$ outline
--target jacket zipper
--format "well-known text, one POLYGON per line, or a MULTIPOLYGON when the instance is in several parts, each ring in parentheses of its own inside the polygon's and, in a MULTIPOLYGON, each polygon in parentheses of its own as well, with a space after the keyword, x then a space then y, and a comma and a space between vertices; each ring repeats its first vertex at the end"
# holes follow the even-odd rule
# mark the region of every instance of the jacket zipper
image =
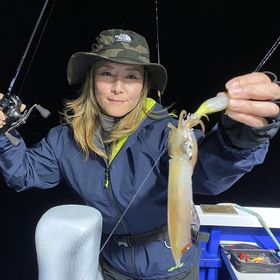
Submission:
POLYGON ((109 170, 107 166, 105 173, 105 186, 108 190, 109 182, 109 170))
MULTIPOLYGON (((108 165, 105 172, 105 186, 108 191, 109 195, 109 198, 113 206, 117 212, 117 215, 119 221, 122 216, 122 215, 121 211, 116 202, 113 194, 112 189, 110 186, 110 176, 109 165, 108 165)), ((134 272, 138 280, 139 279, 140 279, 136 264, 135 257, 135 253, 134 251, 135 249, 133 245, 130 249, 131 251, 131 259, 134 272)), ((121 223, 125 230, 128 231, 127 229, 127 225, 124 220, 125 219, 121 219, 121 223)))
MULTIPOLYGON (((113 194, 112 189, 110 185, 110 173, 109 166, 107 166, 105 173, 105 186, 108 191, 109 197, 109 199, 115 209, 117 213, 117 216, 118 220, 120 219, 122 215, 121 211, 116 202, 113 194)), ((123 219, 121 219, 121 223, 125 230, 128 231, 127 225, 123 219)))

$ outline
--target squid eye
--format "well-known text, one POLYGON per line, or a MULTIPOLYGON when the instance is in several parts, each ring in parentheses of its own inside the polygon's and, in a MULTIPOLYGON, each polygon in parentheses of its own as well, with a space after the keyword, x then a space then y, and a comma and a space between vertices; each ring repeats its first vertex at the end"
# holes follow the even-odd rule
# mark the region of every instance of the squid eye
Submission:
POLYGON ((184 142, 182 144, 182 151, 189 156, 190 159, 192 157, 193 147, 192 143, 188 141, 184 142))

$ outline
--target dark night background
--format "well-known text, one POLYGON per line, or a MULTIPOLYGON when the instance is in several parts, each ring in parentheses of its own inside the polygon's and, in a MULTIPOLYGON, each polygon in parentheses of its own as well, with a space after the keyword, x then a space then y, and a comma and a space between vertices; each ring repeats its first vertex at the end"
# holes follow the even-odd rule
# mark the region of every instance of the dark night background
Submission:
MULTIPOLYGON (((160 50, 161 63, 166 66, 169 72, 169 83, 163 99, 164 104, 175 102, 175 107, 178 111, 183 108, 193 112, 204 99, 214 96, 218 91, 223 90, 225 82, 236 75, 253 71, 280 34, 279 30, 280 22, 279 12, 280 4, 279 0, 269 1, 252 0, 236 1, 215 0, 209 1, 168 1, 158 0, 159 16, 160 50)), ((59 123, 59 111, 62 107, 63 99, 73 96, 76 89, 68 87, 66 79, 66 63, 73 52, 89 50, 94 37, 102 30, 108 28, 120 28, 133 30, 145 36, 150 44, 152 61, 157 61, 156 36, 155 3, 151 0, 138 1, 126 0, 121 1, 107 0, 98 1, 88 0, 73 1, 57 0, 22 88, 20 87, 40 35, 36 36, 15 87, 15 95, 21 88, 20 96, 28 106, 38 103, 52 111, 51 118, 44 120, 35 112, 26 124, 19 129, 29 145, 41 139, 51 127, 59 123)), ((81 203, 81 201, 62 184, 54 189, 44 191, 33 189, 27 192, 18 193, 8 188, 1 180, 0 195, 1 240, 0 255, 0 280, 37 280, 37 268, 34 236, 36 225, 43 213, 53 206, 68 203, 81 203)), ((10 84, 44 2, 40 1, 16 1, 1 1, 0 8, 0 91, 5 92, 10 84)), ((194 196, 195 203, 235 202, 245 206, 257 206, 280 207, 279 173, 279 134, 271 142, 270 150, 264 163, 245 176, 226 192, 215 197, 194 196)), ((280 77, 280 47, 272 56, 262 69, 275 72, 280 77)), ((210 116, 209 128, 218 118, 219 114, 210 116)), ((43 30, 40 24, 39 33, 43 30)))

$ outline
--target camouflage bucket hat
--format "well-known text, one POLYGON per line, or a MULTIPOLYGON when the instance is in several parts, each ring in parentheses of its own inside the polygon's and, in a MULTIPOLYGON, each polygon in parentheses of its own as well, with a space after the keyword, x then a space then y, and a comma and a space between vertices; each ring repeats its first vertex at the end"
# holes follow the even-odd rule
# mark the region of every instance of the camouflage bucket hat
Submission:
POLYGON ((150 62, 149 49, 146 39, 142 36, 132 31, 119 29, 109 29, 101 32, 92 46, 91 52, 78 52, 73 54, 69 60, 67 68, 67 77, 70 85, 83 83, 88 72, 97 61, 104 60, 118 63, 142 65, 147 69, 151 86, 153 88, 163 93, 167 82, 167 72, 164 66, 160 64, 150 62))

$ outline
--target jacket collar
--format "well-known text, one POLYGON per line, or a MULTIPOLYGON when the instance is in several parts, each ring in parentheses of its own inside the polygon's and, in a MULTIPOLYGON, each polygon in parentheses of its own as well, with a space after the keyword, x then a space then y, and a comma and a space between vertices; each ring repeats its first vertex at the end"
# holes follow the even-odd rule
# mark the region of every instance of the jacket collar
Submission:
MULTIPOLYGON (((114 149, 113 151, 112 149, 110 160, 109 159, 109 164, 111 163, 120 150, 127 140, 127 138, 130 136, 124 136, 126 137, 121 137, 117 143, 114 149)), ((157 102, 151 98, 146 98, 146 107, 148 111, 151 111, 154 107, 158 105, 160 106, 162 105, 157 104, 157 102)), ((146 115, 143 111, 142 114, 141 118, 142 120, 144 119, 147 120, 147 118, 145 119, 146 115)), ((141 124, 141 127, 146 126, 146 122, 141 124)))

